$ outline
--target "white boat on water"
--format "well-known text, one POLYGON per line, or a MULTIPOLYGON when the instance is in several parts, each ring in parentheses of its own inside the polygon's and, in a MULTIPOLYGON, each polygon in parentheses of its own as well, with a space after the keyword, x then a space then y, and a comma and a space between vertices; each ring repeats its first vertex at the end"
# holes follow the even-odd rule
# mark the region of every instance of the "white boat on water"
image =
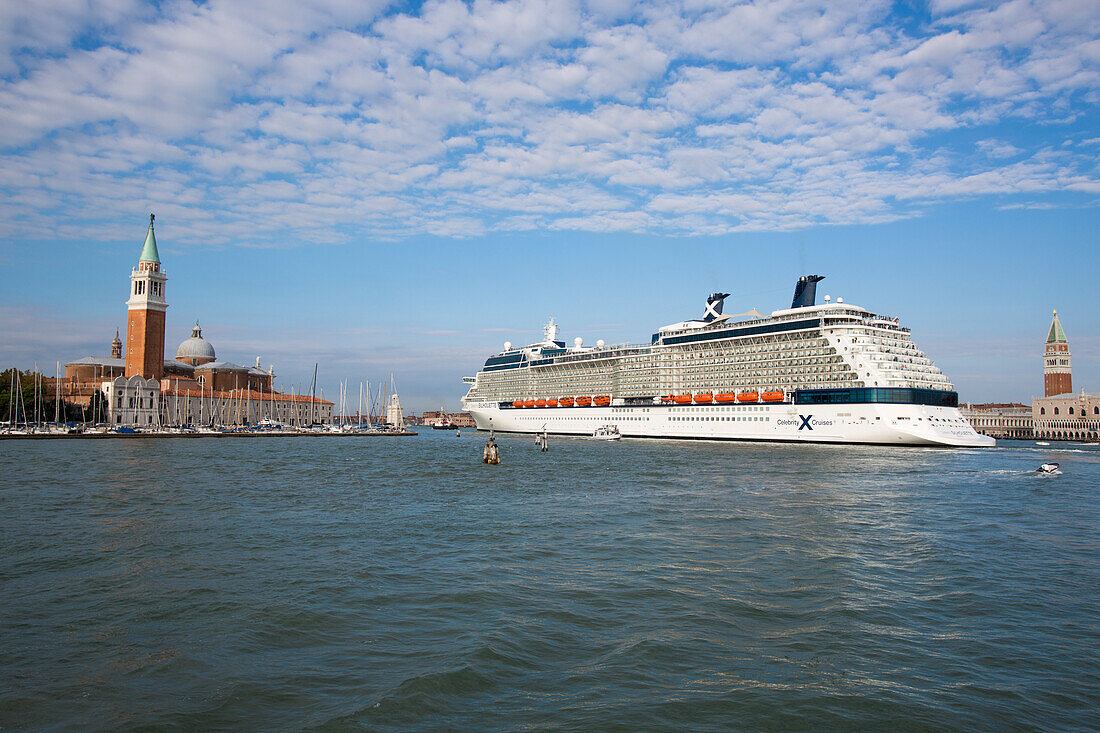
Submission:
POLYGON ((613 425, 605 425, 597 428, 590 437, 595 440, 604 440, 617 441, 621 439, 621 434, 617 426, 613 425))
POLYGON ((522 433, 548 433, 591 436, 598 427, 614 423, 625 437, 965 447, 992 447, 994 439, 978 434, 958 410, 958 395, 950 381, 913 341, 909 330, 895 319, 826 295, 824 304, 815 303, 816 285, 822 278, 813 274, 799 279, 791 306, 765 314, 754 309, 742 314, 723 314, 724 292, 710 295, 703 316, 661 327, 644 343, 585 346, 578 336, 571 346, 558 338, 558 327, 551 318, 541 342, 518 347, 506 342, 502 351, 489 357, 476 376, 462 378, 470 387, 462 402, 480 430, 522 433))

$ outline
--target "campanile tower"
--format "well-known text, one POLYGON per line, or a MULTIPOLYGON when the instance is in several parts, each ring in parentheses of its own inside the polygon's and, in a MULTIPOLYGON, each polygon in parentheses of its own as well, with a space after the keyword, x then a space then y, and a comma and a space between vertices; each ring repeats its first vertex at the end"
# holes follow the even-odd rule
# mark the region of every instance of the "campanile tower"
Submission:
POLYGON ((1044 396, 1048 397, 1052 396, 1072 393, 1071 364, 1071 355, 1068 348, 1068 342, 1055 309, 1052 321, 1045 344, 1044 367, 1044 396))
POLYGON ((167 276, 162 271, 153 228, 154 215, 150 214, 149 228, 137 267, 131 273, 130 297, 127 302, 128 316, 125 358, 125 377, 139 375, 146 379, 159 379, 163 374, 166 304, 164 289, 167 276))

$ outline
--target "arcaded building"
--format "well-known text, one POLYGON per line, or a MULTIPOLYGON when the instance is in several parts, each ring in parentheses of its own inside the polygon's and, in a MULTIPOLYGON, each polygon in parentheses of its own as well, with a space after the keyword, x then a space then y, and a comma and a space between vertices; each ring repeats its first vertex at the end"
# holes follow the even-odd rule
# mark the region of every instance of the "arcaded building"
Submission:
POLYGON ((992 403, 978 404, 966 403, 959 406, 960 412, 970 423, 977 433, 1000 439, 1030 439, 1034 435, 1032 410, 1029 406, 1018 403, 992 403))
POLYGON ((1081 392, 1076 394, 1072 392, 1071 360, 1068 340, 1055 310, 1045 344, 1044 355, 1044 397, 1032 399, 1032 417, 1035 437, 1040 439, 1061 440, 1096 441, 1100 432, 1100 394, 1081 392))

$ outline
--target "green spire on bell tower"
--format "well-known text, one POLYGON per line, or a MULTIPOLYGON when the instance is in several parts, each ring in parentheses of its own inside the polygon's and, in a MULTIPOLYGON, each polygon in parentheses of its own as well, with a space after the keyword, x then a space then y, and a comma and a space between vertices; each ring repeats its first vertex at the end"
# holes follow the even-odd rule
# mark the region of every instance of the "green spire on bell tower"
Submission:
POLYGON ((1057 311, 1055 310, 1046 341, 1047 344, 1056 343, 1069 343, 1066 337, 1057 315, 1057 311))
POLYGON ((153 225, 155 215, 151 213, 149 225, 143 249, 138 262, 145 262, 160 263, 159 255, 156 243, 153 225))

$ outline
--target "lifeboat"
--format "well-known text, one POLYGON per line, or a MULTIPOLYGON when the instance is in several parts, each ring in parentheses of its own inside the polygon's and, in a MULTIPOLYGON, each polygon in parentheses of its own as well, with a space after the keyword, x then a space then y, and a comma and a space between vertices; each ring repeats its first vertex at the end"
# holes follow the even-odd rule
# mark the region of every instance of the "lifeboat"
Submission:
POLYGON ((572 407, 574 404, 574 399, 571 397, 563 397, 558 399, 558 403, 563 407, 572 407))
POLYGON ((604 395, 600 395, 602 396, 597 396, 593 399, 593 403, 598 406, 608 406, 610 403, 610 396, 604 395))
POLYGON ((743 392, 738 394, 737 397, 738 402, 744 403, 751 402, 758 402, 758 393, 754 391, 751 392, 743 392))
POLYGON ((685 395, 678 395, 674 396, 674 400, 675 404, 682 405, 691 404, 692 400, 692 394, 687 394, 685 395))
POLYGON ((664 403, 669 403, 673 402, 674 398, 673 395, 666 395, 661 397, 661 401, 664 403))
POLYGON ((537 407, 545 407, 546 405, 546 400, 541 398, 536 400, 535 399, 534 406, 537 407))
POLYGON ((731 392, 732 393, 719 393, 714 396, 714 402, 721 404, 730 404, 736 402, 736 394, 731 392))
POLYGON ((584 396, 576 398, 576 405, 583 407, 589 406, 591 403, 591 397, 584 396))
POLYGON ((761 398, 764 402, 782 402, 784 399, 784 393, 782 390, 766 391, 762 393, 761 398))
POLYGON ((525 400, 522 406, 525 408, 529 408, 534 406, 536 401, 532 400, 525 400))
POLYGON ((523 406, 523 401, 521 400, 514 400, 511 405, 515 408, 519 408, 523 406))
POLYGON ((713 402, 713 397, 711 393, 701 393, 694 396, 694 402, 697 404, 709 404, 713 402))
POLYGON ((545 401, 545 406, 548 407, 557 407, 558 405, 558 400, 554 399, 549 399, 545 401))

